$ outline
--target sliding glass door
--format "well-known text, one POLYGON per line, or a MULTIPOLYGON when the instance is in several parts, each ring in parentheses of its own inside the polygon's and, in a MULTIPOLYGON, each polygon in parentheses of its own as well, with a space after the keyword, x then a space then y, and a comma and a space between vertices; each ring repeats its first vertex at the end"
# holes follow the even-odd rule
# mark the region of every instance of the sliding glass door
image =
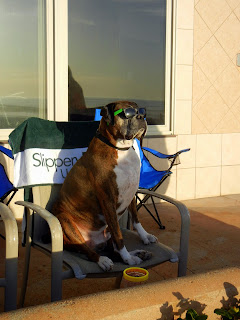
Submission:
POLYGON ((107 103, 118 100, 128 100, 136 102, 147 109, 147 120, 149 125, 156 125, 165 126, 167 121, 166 114, 166 103, 165 98, 166 94, 166 38, 167 30, 166 26, 167 8, 165 0, 140 1, 114 0, 68 0, 68 72, 69 80, 68 89, 69 119, 82 119, 88 114, 91 118, 94 113, 90 109, 87 113, 86 109, 96 108, 107 103))
POLYGON ((45 4, 45 0, 10 0, 0 0, 0 91, 0 129, 13 129, 23 121, 29 117, 36 117, 47 118, 46 86, 46 39, 45 4))

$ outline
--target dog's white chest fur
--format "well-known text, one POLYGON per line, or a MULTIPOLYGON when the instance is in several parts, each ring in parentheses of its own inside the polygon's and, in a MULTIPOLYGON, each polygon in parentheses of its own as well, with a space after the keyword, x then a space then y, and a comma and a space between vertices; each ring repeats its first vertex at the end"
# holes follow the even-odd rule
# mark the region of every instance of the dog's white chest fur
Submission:
POLYGON ((117 214, 118 213, 126 209, 129 205, 134 197, 139 185, 140 171, 140 161, 139 157, 133 148, 128 149, 130 150, 124 151, 118 150, 118 158, 116 167, 114 169, 116 176, 116 180, 118 188, 119 195, 118 202, 120 205, 117 210, 117 214))

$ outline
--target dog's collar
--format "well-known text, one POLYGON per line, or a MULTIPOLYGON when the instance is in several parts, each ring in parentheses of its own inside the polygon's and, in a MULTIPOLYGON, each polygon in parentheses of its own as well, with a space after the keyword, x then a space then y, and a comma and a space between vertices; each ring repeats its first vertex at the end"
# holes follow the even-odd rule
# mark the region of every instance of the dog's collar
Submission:
POLYGON ((95 134, 96 138, 97 138, 109 146, 113 148, 118 150, 125 151, 129 150, 132 147, 120 148, 114 145, 105 137, 97 130, 96 135, 95 134))

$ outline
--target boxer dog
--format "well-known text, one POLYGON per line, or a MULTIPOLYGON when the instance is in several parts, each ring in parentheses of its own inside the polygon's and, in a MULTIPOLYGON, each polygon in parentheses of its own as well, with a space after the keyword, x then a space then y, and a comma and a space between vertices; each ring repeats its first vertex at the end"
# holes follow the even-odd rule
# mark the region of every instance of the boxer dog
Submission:
POLYGON ((140 168, 140 160, 133 147, 134 138, 142 139, 146 132, 147 126, 145 119, 145 109, 139 108, 135 102, 119 101, 107 105, 101 109, 102 118, 96 135, 92 140, 86 152, 75 164, 68 174, 62 186, 59 199, 54 205, 53 212, 60 221, 63 231, 64 249, 80 252, 86 254, 89 260, 96 262, 105 271, 112 270, 113 262, 109 257, 98 254, 99 249, 105 247, 107 243, 112 242, 112 247, 127 265, 136 265, 151 257, 150 252, 143 250, 137 250, 130 252, 125 247, 118 220, 128 208, 131 213, 133 226, 144 243, 148 244, 156 242, 157 238, 145 231, 138 219, 135 198, 135 194, 139 186, 140 168))

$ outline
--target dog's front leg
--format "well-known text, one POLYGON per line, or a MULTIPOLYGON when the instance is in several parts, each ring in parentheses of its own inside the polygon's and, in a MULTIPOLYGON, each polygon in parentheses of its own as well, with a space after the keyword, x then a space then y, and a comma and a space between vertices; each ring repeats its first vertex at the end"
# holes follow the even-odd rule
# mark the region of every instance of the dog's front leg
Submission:
MULTIPOLYGON (((116 251, 121 257, 124 262, 129 265, 137 265, 141 263, 144 259, 144 255, 142 254, 142 250, 137 250, 130 252, 127 249, 124 244, 123 238, 122 235, 117 219, 113 221, 113 219, 109 219, 111 220, 108 223, 108 227, 111 234, 111 238, 113 243, 114 251, 116 251), (111 223, 111 228, 110 226, 111 223)), ((105 220, 108 221, 108 219, 105 220)))
POLYGON ((113 201, 109 201, 109 194, 107 195, 106 193, 99 189, 98 194, 102 196, 100 197, 99 198, 99 202, 107 224, 111 235, 111 239, 113 244, 114 250, 115 251, 120 255, 123 261, 127 264, 131 265, 135 265, 139 264, 144 260, 140 258, 140 254, 138 254, 137 250, 133 252, 129 252, 125 246, 124 243, 122 235, 118 221, 116 212, 116 208, 113 201))
POLYGON ((151 234, 150 234, 147 232, 146 231, 138 220, 136 203, 135 198, 134 198, 128 208, 131 213, 132 221, 134 229, 136 229, 137 232, 144 244, 148 244, 158 242, 158 238, 151 234))

